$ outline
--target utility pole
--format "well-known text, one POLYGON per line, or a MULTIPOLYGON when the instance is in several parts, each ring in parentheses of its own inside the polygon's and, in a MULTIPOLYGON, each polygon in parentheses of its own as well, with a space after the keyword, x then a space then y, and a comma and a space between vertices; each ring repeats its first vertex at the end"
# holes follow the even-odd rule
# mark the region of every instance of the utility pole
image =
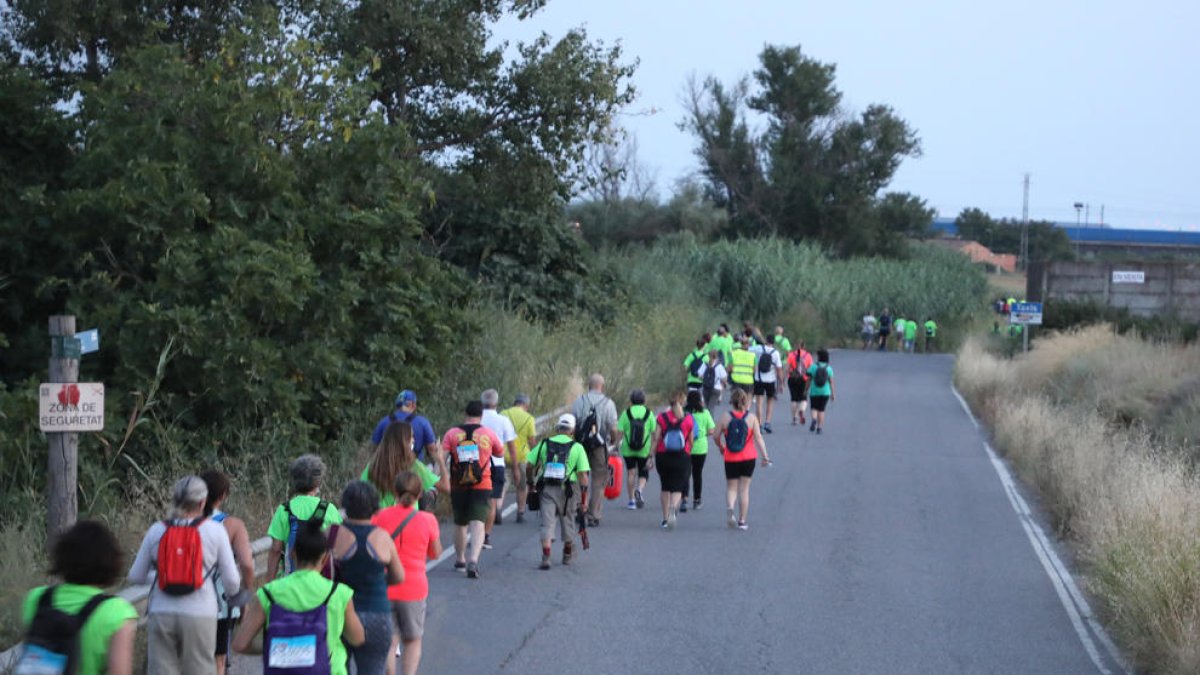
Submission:
POLYGON ((1028 215, 1030 180, 1030 175, 1027 171, 1024 175, 1023 188, 1022 226, 1020 248, 1020 267, 1021 271, 1027 271, 1028 257, 1029 234, 1028 229, 1029 222, 1028 215))
POLYGON ((1102 203, 1100 211, 1100 222, 1099 224, 1102 229, 1105 224, 1105 205, 1102 203))
MULTIPOLYGON (((75 524, 77 514, 78 432, 48 432, 49 450, 48 458, 46 543, 49 547, 58 534, 75 524)), ((49 332, 51 340, 51 357, 49 361, 49 382, 54 383, 77 383, 79 374, 80 342, 75 336, 75 317, 71 315, 57 315, 49 317, 49 332)))

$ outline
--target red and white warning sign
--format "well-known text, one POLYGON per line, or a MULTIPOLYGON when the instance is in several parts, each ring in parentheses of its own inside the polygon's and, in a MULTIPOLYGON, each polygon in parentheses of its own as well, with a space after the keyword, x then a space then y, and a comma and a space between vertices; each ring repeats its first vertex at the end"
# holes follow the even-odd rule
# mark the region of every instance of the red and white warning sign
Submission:
POLYGON ((44 432, 101 431, 104 426, 104 397, 105 391, 103 383, 41 383, 39 387, 39 427, 44 432))

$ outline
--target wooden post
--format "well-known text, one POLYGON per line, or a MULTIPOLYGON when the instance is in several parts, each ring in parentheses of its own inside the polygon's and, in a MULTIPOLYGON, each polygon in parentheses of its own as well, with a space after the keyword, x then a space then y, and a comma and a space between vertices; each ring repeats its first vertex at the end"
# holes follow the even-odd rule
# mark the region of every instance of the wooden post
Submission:
MULTIPOLYGON (((74 524, 77 516, 78 432, 52 432, 47 434, 49 441, 47 487, 47 510, 46 539, 48 548, 57 535, 74 524)), ((49 363, 49 383, 74 383, 78 381, 79 367, 79 344, 75 336, 75 316, 51 316, 49 320, 49 332, 51 339, 51 357, 49 363)))

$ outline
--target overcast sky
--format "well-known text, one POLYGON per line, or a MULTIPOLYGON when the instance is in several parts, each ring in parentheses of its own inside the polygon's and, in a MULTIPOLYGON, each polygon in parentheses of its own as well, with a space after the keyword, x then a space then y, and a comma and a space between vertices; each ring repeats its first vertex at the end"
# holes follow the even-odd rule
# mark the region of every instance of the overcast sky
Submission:
POLYGON ((678 178, 697 170, 693 139, 675 126, 684 116, 679 100, 689 74, 715 75, 728 82, 753 71, 763 44, 800 45, 807 55, 837 65, 837 84, 849 109, 858 112, 873 102, 890 105, 920 133, 924 156, 905 161, 890 188, 920 195, 943 216, 954 217, 962 208, 977 206, 998 217, 1020 217, 1023 173, 1031 173, 1030 218, 1075 222, 1075 201, 1089 203, 1092 223, 1099 222, 1102 204, 1110 226, 1200 229, 1200 183, 1196 167, 1200 154, 1200 36, 1200 4, 1182 0, 1142 2, 1059 0, 980 3, 951 0, 811 2, 806 0, 551 0, 545 10, 526 22, 506 21, 496 27, 495 37, 512 41, 528 39, 544 30, 555 37, 581 24, 593 39, 622 43, 628 58, 641 60, 633 81, 640 95, 621 122, 638 138, 641 162, 654 171, 664 197, 678 178))

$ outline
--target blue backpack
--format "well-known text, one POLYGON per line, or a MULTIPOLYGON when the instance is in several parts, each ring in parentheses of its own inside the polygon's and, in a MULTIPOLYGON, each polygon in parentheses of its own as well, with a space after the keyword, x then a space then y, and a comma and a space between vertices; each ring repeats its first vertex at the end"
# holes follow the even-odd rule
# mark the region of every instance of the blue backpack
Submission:
POLYGON ((682 424, 686 416, 680 418, 671 423, 669 416, 664 413, 664 433, 663 438, 664 448, 666 452, 683 452, 686 448, 686 437, 682 430, 682 424))
MULTIPOLYGON (((289 530, 285 549, 283 553, 286 573, 290 574, 294 569, 291 554, 294 547, 296 535, 301 521, 290 509, 290 500, 283 502, 282 505, 288 517, 289 530)), ((311 517, 306 522, 313 522, 324 523, 326 512, 330 504, 324 500, 320 500, 311 517)))
POLYGON ((743 413, 739 418, 736 413, 731 413, 731 418, 726 430, 725 441, 727 452, 735 453, 743 451, 745 449, 749 435, 749 427, 745 420, 747 413, 743 413))

